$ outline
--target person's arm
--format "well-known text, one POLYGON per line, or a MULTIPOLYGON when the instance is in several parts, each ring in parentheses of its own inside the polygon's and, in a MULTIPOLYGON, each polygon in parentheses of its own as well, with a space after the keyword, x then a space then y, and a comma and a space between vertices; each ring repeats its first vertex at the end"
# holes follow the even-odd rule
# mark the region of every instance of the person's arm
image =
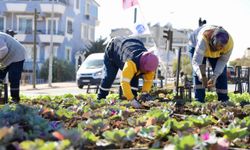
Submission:
POLYGON ((233 49, 229 50, 230 51, 222 55, 221 56, 217 61, 216 66, 214 72, 214 74, 213 74, 217 80, 218 77, 223 71, 231 55, 232 51, 232 50, 233 49))
POLYGON ((7 54, 8 52, 8 48, 6 43, 3 38, 0 38, 0 60, 4 58, 7 54))
POLYGON ((211 76, 207 84, 208 84, 208 87, 214 87, 216 83, 217 79, 223 71, 229 59, 232 52, 232 50, 230 50, 230 51, 222 55, 221 56, 217 61, 213 75, 211 76))
POLYGON ((132 78, 133 78, 137 71, 137 69, 135 63, 133 61, 129 60, 130 61, 127 61, 124 65, 123 69, 121 73, 121 86, 123 93, 124 96, 129 100, 135 99, 134 98, 134 96, 132 92, 130 83, 132 78))
POLYGON ((198 37, 198 41, 197 44, 195 48, 194 54, 192 59, 192 63, 193 71, 196 73, 200 80, 201 80, 205 73, 204 70, 202 63, 203 61, 206 48, 206 42, 201 36, 199 39, 198 37))
POLYGON ((221 55, 217 61, 214 71, 213 75, 211 77, 208 82, 208 86, 211 87, 215 86, 217 79, 222 73, 231 55, 233 48, 234 43, 233 42, 231 35, 227 44, 224 48, 226 49, 224 50, 228 50, 227 52, 221 55))
POLYGON ((153 82, 155 74, 155 72, 150 72, 148 73, 147 73, 143 75, 144 83, 143 82, 142 92, 144 92, 149 93, 149 92, 151 89, 153 82))

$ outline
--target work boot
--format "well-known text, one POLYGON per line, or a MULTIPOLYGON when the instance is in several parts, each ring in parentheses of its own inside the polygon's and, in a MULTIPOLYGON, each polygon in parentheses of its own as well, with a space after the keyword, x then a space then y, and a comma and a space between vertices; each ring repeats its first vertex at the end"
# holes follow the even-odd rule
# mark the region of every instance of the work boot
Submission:
POLYGON ((20 98, 13 98, 13 96, 10 102, 15 104, 19 104, 20 100, 20 98))
POLYGON ((225 107, 230 106, 228 107, 232 107, 236 105, 232 102, 227 100, 228 101, 221 101, 221 104, 225 107))

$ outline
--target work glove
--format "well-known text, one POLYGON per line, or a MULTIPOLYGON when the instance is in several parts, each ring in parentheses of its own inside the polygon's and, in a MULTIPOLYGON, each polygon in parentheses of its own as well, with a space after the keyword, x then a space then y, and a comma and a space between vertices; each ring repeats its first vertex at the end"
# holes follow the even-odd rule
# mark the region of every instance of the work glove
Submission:
POLYGON ((142 104, 138 101, 139 100, 133 99, 131 102, 132 107, 138 109, 142 108, 142 104))
POLYGON ((211 75, 211 77, 207 83, 208 88, 216 87, 215 86, 217 78, 217 77, 213 75, 212 77, 211 75))
POLYGON ((138 100, 144 102, 149 101, 153 101, 153 97, 149 94, 147 93, 143 93, 139 96, 138 100))

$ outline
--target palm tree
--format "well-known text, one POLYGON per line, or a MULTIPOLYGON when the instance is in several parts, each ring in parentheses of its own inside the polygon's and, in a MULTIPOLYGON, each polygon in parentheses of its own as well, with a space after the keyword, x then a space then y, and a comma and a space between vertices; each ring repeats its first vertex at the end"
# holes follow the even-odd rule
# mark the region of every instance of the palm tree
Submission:
POLYGON ((102 38, 98 39, 97 41, 93 42, 91 42, 90 46, 89 46, 83 51, 86 51, 85 58, 89 55, 93 53, 103 53, 107 44, 104 42, 106 42, 106 38, 102 39, 102 38))

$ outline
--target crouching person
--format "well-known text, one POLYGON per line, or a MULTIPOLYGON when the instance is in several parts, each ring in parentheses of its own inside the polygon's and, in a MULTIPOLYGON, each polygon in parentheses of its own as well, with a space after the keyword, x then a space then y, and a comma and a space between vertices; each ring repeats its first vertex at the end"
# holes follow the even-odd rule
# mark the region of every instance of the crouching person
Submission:
POLYGON ((21 75, 23 68, 23 66, 25 58, 25 49, 23 45, 14 38, 7 34, 2 32, 0 32, 0 82, 2 82, 3 84, 4 77, 5 79, 7 72, 8 74, 10 85, 10 93, 12 98, 12 102, 17 103, 19 103, 20 99, 19 93, 20 89, 19 90, 20 84, 21 75))
POLYGON ((141 108, 142 106, 137 97, 139 78, 142 74, 144 81, 142 89, 142 94, 143 92, 142 98, 147 99, 146 97, 149 97, 149 92, 151 88, 155 74, 159 61, 157 56, 150 52, 145 48, 143 43, 139 40, 131 38, 125 37, 116 37, 109 42, 105 50, 104 60, 105 72, 104 78, 102 79, 99 92, 98 93, 98 99, 106 98, 113 83, 116 77, 118 70, 120 69, 122 70, 121 77, 121 83, 120 83, 122 90, 123 94, 127 100, 131 101, 131 105, 135 108, 141 108))

